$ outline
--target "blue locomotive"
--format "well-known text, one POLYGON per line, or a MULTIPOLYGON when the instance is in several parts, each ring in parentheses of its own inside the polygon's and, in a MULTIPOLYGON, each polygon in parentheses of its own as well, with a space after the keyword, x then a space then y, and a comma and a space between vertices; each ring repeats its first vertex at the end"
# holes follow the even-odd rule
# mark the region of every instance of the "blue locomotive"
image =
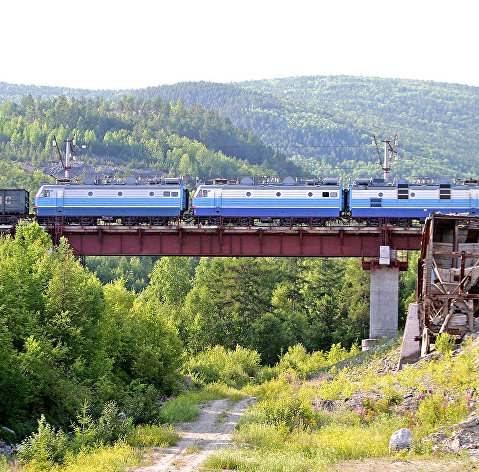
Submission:
POLYGON ((431 212, 452 213, 469 213, 474 214, 478 213, 478 204, 479 188, 477 182, 471 181, 453 185, 449 180, 442 180, 437 183, 411 184, 405 180, 399 180, 397 185, 387 185, 383 179, 358 179, 348 190, 348 212, 352 217, 403 218, 425 219, 431 212))
POLYGON ((273 182, 256 185, 251 178, 243 178, 239 184, 225 179, 214 179, 198 186, 192 199, 192 212, 201 221, 215 224, 219 222, 221 217, 234 224, 247 225, 258 219, 262 221, 268 221, 278 219, 283 224, 289 224, 292 218, 297 222, 311 220, 312 225, 321 225, 324 218, 339 218, 344 205, 342 188, 339 184, 338 179, 308 180, 298 185, 293 178, 289 177, 280 182, 273 182))
POLYGON ((165 178, 147 185, 138 185, 134 179, 127 179, 123 185, 96 185, 92 179, 87 179, 83 185, 69 184, 43 184, 36 193, 34 211, 40 222, 44 222, 53 217, 62 217, 63 222, 72 223, 94 224, 100 219, 107 221, 119 220, 124 224, 149 223, 155 225, 167 224, 171 218, 181 216, 188 208, 188 191, 179 178, 165 178))
MULTIPOLYGON (((357 179, 353 184, 343 187, 337 178, 313 179, 299 182, 292 178, 258 184, 248 177, 238 182, 225 179, 215 179, 197 185, 190 209, 188 189, 179 178, 166 178, 146 184, 138 184, 132 177, 121 184, 100 185, 87 178, 84 184, 63 183, 42 185, 35 195, 34 212, 40 223, 47 223, 61 216, 63 223, 84 224, 95 224, 100 220, 118 222, 131 225, 145 223, 156 225, 165 225, 182 216, 186 222, 194 216, 194 221, 204 224, 252 225, 259 221, 283 225, 302 224, 321 226, 329 219, 348 217, 355 219, 365 219, 372 224, 380 218, 388 218, 390 222, 403 222, 409 219, 425 219, 431 212, 479 214, 479 185, 476 180, 455 183, 445 180, 435 183, 410 183, 402 179, 396 184, 387 183, 382 179, 357 179)), ((8 215, 23 216, 28 215, 28 191, 17 190, 0 190, 0 221, 11 221, 8 215)))

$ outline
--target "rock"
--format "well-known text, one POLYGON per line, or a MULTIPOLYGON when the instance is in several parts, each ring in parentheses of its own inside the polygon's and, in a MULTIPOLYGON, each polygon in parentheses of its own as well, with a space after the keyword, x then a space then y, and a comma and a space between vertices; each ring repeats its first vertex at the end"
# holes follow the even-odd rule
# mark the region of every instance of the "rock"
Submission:
POLYGON ((11 429, 7 427, 3 426, 0 429, 11 435, 16 436, 16 432, 11 429))
POLYGON ((402 429, 395 431, 392 435, 390 439, 389 446, 389 452, 392 453, 404 449, 409 449, 411 445, 412 441, 412 434, 410 430, 406 428, 402 428, 402 429))
POLYGON ((0 450, 0 454, 2 454, 6 456, 7 460, 10 459, 13 453, 13 447, 9 445, 4 445, 0 450))
POLYGON ((455 428, 463 429, 468 428, 473 428, 477 426, 479 426, 479 416, 472 416, 465 421, 461 423, 455 424, 455 428))

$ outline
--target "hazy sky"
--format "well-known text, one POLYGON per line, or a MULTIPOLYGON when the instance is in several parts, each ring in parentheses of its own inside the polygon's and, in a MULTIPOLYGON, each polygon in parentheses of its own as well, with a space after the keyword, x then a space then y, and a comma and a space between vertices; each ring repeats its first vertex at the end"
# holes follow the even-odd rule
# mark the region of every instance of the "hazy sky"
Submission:
POLYGON ((2 0, 0 4, 0 81, 23 84, 54 85, 82 88, 137 88, 175 82, 204 80, 222 82, 306 75, 326 75, 339 74, 420 79, 479 85, 478 45, 479 27, 479 2, 475 0, 377 0, 228 0, 128 0, 81 0, 74 2, 67 0, 2 0))

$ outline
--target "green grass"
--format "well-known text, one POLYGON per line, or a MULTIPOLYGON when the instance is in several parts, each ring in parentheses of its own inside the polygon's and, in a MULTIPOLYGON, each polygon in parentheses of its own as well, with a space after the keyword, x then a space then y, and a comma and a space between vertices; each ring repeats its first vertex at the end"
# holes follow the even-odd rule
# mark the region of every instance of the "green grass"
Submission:
POLYGON ((238 401, 247 395, 233 388, 220 384, 215 384, 207 385, 204 389, 197 391, 190 391, 182 394, 177 397, 166 402, 160 412, 161 421, 165 423, 177 423, 194 421, 200 415, 200 406, 207 401, 229 397, 233 401, 238 401))
POLYGON ((404 451, 400 455, 412 458, 428 458, 432 452, 420 440, 441 426, 454 424, 464 419, 470 412, 472 391, 479 383, 479 342, 468 341, 460 354, 454 356, 446 349, 440 359, 407 367, 400 372, 384 372, 385 358, 392 358, 397 347, 392 342, 388 350, 383 348, 375 354, 361 354, 343 364, 337 364, 314 380, 306 381, 295 375, 283 375, 259 385, 250 385, 242 390, 259 398, 257 404, 251 407, 239 424, 235 436, 237 449, 218 451, 210 456, 204 465, 209 468, 245 471, 325 471, 334 464, 356 459, 388 457, 389 438, 394 431, 403 427, 411 428, 416 444, 409 453, 404 451), (321 400, 339 400, 361 392, 363 400, 359 407, 353 411, 341 409, 332 412, 316 407, 321 400), (410 388, 416 389, 419 408, 413 412, 402 411, 403 394, 410 388))
POLYGON ((126 439, 127 443, 131 446, 138 448, 161 447, 166 447, 174 445, 178 441, 179 437, 178 433, 173 428, 171 425, 148 425, 142 426, 140 425, 132 429, 126 439))
POLYGON ((57 470, 61 472, 126 472, 132 467, 141 465, 142 451, 135 449, 123 442, 119 442, 113 446, 107 447, 101 447, 94 451, 87 451, 79 454, 63 468, 57 470))
POLYGON ((185 455, 194 454, 200 452, 202 449, 198 443, 194 443, 194 444, 190 446, 187 448, 186 449, 184 453, 185 455))
POLYGON ((223 423, 226 417, 231 413, 232 409, 230 407, 230 409, 223 411, 218 417, 216 421, 218 423, 223 423))

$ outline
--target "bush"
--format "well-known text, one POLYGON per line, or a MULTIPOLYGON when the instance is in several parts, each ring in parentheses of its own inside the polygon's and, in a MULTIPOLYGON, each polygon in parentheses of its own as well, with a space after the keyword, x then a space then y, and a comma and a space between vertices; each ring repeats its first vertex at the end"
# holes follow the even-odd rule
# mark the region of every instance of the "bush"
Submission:
POLYGON ((126 416, 131 417, 134 424, 153 424, 158 422, 160 418, 160 414, 161 404, 160 406, 161 393, 152 385, 146 385, 135 381, 130 384, 129 391, 124 402, 126 416))
POLYGON ((294 429, 302 429, 310 424, 313 417, 312 405, 303 401, 295 394, 288 390, 279 395, 264 399, 252 408, 250 417, 256 422, 262 422, 288 428, 291 432, 294 429))
POLYGON ((114 444, 117 440, 126 438, 131 429, 132 423, 131 418, 126 418, 119 414, 119 410, 117 406, 113 401, 105 404, 101 415, 96 422, 90 414, 88 403, 84 404, 80 413, 77 417, 77 423, 74 427, 74 437, 70 446, 75 453, 99 444, 110 445, 114 444))
POLYGON ((289 372, 295 373, 299 375, 304 376, 312 372, 318 371, 341 361, 349 357, 357 355, 359 351, 357 346, 353 345, 350 351, 342 347, 340 343, 332 344, 330 351, 326 353, 322 351, 316 351, 310 354, 308 353, 303 345, 299 344, 289 347, 287 352, 281 358, 278 364, 279 371, 282 373, 289 372))
POLYGON ((192 375, 197 377, 202 381, 206 383, 222 382, 231 387, 240 388, 245 385, 250 381, 250 377, 254 377, 260 371, 260 356, 257 351, 246 349, 238 345, 234 351, 225 349, 223 346, 214 346, 216 347, 206 349, 190 360, 187 366, 187 371, 192 375))
POLYGON ((170 423, 187 422, 195 420, 199 416, 199 412, 198 408, 193 401, 186 397, 181 396, 166 402, 160 412, 160 420, 164 423, 170 423))
POLYGON ((38 422, 38 430, 22 442, 22 449, 19 455, 21 462, 29 464, 33 470, 44 470, 49 468, 55 463, 63 464, 67 450, 68 439, 66 434, 61 430, 56 431, 51 425, 47 423, 43 414, 38 422))
POLYGON ((449 354, 453 349, 455 345, 455 340, 449 333, 445 332, 443 333, 438 335, 436 339, 434 344, 436 351, 437 351, 444 355, 449 354))
POLYGON ((119 409, 115 402, 107 402, 105 405, 97 424, 97 441, 107 445, 111 445, 119 439, 125 439, 130 431, 132 424, 131 418, 123 419, 119 413, 119 409))

